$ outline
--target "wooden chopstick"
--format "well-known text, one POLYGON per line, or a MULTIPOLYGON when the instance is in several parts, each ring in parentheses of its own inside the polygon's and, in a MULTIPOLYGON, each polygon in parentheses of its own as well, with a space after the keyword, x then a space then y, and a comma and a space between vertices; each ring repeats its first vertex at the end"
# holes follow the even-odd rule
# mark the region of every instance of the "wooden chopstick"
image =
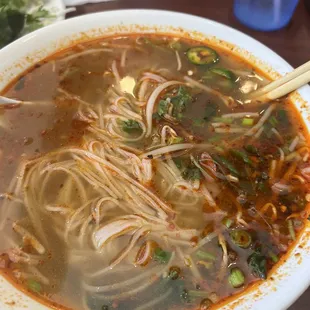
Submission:
POLYGON ((263 100, 261 101, 269 100, 273 100, 279 98, 304 85, 310 82, 310 61, 307 62, 293 71, 289 73, 283 77, 249 94, 249 99, 254 100, 263 100))
POLYGON ((274 100, 278 98, 282 97, 297 89, 306 84, 310 82, 310 70, 306 72, 291 80, 287 82, 267 93, 261 97, 264 100, 274 100))
POLYGON ((22 102, 19 100, 17 100, 1 96, 0 97, 0 105, 3 105, 1 104, 5 105, 14 104, 12 105, 16 104, 20 104, 22 102))

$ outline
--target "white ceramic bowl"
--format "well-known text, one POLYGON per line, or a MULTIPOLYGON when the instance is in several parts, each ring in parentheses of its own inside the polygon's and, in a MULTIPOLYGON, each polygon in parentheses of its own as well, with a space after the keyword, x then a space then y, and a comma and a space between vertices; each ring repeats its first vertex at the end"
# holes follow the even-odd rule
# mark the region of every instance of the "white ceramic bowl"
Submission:
MULTIPOLYGON (((7 85, 15 76, 21 73, 38 61, 59 50, 79 41, 117 33, 152 33, 156 32, 177 34, 204 40, 211 40, 215 44, 222 44, 234 52, 246 58, 255 65, 259 65, 261 69, 274 77, 284 74, 292 69, 290 65, 270 49, 253 39, 233 29, 213 21, 189 15, 165 11, 145 10, 122 10, 120 11, 111 11, 78 17, 54 24, 23 37, 0 51, 0 89, 7 85)), ((246 294, 231 302, 221 307, 221 309, 235 309, 280 310, 285 309, 299 297, 310 284, 310 242, 309 238, 310 226, 309 224, 292 252, 281 266, 273 273, 272 278, 266 281, 246 294)), ((0 279, 0 310, 48 309, 17 290, 1 276, 0 279)), ((310 130, 310 107, 306 101, 310 101, 310 87, 305 85, 293 98, 296 105, 301 112, 308 127, 310 130)))

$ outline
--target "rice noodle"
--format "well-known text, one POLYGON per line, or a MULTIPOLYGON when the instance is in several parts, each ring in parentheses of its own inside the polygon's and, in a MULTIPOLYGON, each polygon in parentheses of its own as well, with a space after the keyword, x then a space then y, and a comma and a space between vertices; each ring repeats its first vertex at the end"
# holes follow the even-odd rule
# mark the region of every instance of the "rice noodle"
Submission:
POLYGON ((289 151, 292 152, 294 151, 299 142, 300 138, 298 135, 293 139, 293 140, 290 145, 289 147, 289 151))
POLYGON ((180 71, 182 67, 182 64, 180 56, 178 51, 177 50, 175 51, 177 63, 177 71, 180 71))
MULTIPOLYGON (((81 99, 79 96, 72 94, 60 87, 59 88, 58 86, 57 91, 63 94, 67 97, 71 99, 75 100, 80 103, 87 106, 91 105, 91 104, 81 99)), ((96 118, 98 118, 97 115, 96 118)))
POLYGON ((163 147, 143 154, 142 153, 141 157, 151 157, 155 158, 167 153, 173 152, 186 149, 190 149, 194 147, 194 145, 193 144, 185 143, 183 144, 175 144, 163 147))
POLYGON ((114 75, 116 84, 119 88, 120 82, 120 77, 119 73, 117 69, 116 61, 114 60, 112 63, 112 67, 111 67, 113 75, 114 75))
POLYGON ((171 265, 174 260, 175 256, 175 252, 172 252, 169 262, 161 269, 159 271, 154 273, 151 277, 147 279, 147 282, 131 290, 112 295, 100 295, 100 299, 107 300, 117 300, 127 298, 141 292, 150 286, 155 282, 157 281, 160 276, 161 275, 170 268, 171 265))
POLYGON ((284 142, 284 141, 281 135, 278 131, 277 129, 273 128, 271 128, 271 130, 275 135, 281 143, 282 145, 284 142))
POLYGON ((251 136, 258 132, 258 129, 259 131, 270 116, 276 107, 276 104, 271 104, 265 111, 263 115, 257 123, 257 124, 252 127, 245 135, 247 136, 251 136))
POLYGON ((45 253, 45 249, 43 245, 39 242, 39 240, 28 231, 27 230, 16 223, 13 223, 12 228, 13 226, 13 230, 22 236, 24 240, 25 240, 30 243, 33 248, 40 254, 44 254, 45 253))
POLYGON ((233 98, 221 94, 220 92, 213 89, 203 84, 198 82, 191 78, 187 76, 184 76, 184 80, 189 83, 190 86, 196 87, 214 95, 218 97, 223 101, 226 106, 231 107, 234 103, 235 102, 233 98))
POLYGON ((122 52, 120 65, 121 67, 125 67, 126 61, 126 60, 128 49, 124 49, 124 51, 122 52))
POLYGON ((154 73, 150 72, 144 72, 143 75, 143 79, 142 77, 141 81, 144 81, 144 78, 149 79, 150 79, 159 83, 164 83, 168 81, 163 77, 154 73))

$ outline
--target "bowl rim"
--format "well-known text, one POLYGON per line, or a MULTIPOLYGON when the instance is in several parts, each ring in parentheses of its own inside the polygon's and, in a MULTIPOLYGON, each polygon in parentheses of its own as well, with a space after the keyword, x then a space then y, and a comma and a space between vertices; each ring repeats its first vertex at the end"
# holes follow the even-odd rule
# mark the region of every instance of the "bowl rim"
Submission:
MULTIPOLYGON (((92 19, 96 20, 104 16, 117 16, 116 20, 122 18, 127 19, 126 16, 134 14, 138 19, 137 24, 139 24, 139 18, 146 15, 153 17, 168 18, 166 17, 180 18, 180 27, 183 28, 184 20, 189 19, 194 20, 198 23, 211 25, 211 26, 228 32, 232 35, 242 37, 247 44, 252 44, 265 52, 268 52, 271 57, 276 59, 281 65, 281 70, 275 70, 282 74, 291 70, 292 66, 287 63, 284 59, 262 43, 242 32, 231 27, 209 19, 189 14, 163 10, 141 9, 123 9, 121 10, 113 10, 88 14, 75 17, 49 25, 25 36, 21 38, 0 50, 0 55, 2 59, 9 59, 13 50, 23 48, 26 43, 30 43, 37 39, 46 35, 50 32, 55 32, 61 30, 61 27, 83 23, 87 24, 92 19)), ((287 288, 280 287, 276 290, 284 292, 282 294, 286 298, 276 300, 277 305, 277 309, 285 309, 297 299, 310 284, 310 270, 299 267, 298 270, 302 270, 304 274, 303 278, 299 278, 299 283, 291 288, 290 294, 287 294, 287 288)), ((299 90, 300 94, 308 100, 310 101, 310 87, 306 85, 299 90)), ((161 25, 162 21, 161 19, 156 23, 161 25)), ((6 60, 2 66, 2 67, 7 65, 6 60)), ((309 131, 310 126, 308 122, 307 127, 309 131)), ((302 272, 298 272, 299 276, 302 276, 302 272)), ((298 245, 300 241, 296 241, 296 246, 298 245)), ((256 307, 251 309, 261 309, 261 307, 257 308, 256 307)), ((244 44, 240 42, 242 49, 244 44)), ((289 276, 285 276, 285 278, 289 278, 289 276)), ((8 85, 9 81, 5 84, 8 85)), ((283 279, 281 283, 285 281, 283 279)), ((186 29, 191 30, 185 27, 186 29)))

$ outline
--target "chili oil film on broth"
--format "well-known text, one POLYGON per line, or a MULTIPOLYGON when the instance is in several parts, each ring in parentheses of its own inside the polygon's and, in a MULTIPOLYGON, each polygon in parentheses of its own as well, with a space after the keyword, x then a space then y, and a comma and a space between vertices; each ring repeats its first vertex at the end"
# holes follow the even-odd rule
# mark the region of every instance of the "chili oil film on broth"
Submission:
POLYGON ((307 216, 306 209, 310 176, 309 151, 305 129, 292 104, 286 98, 268 103, 246 103, 247 94, 268 82, 256 69, 228 52, 192 41, 161 35, 147 36, 134 35, 126 37, 114 37, 77 45, 38 64, 12 84, 3 94, 10 97, 32 102, 21 105, 0 107, 0 150, 1 154, 0 185, 1 198, 0 213, 0 273, 8 275, 25 290, 58 304, 78 310, 137 309, 209 309, 228 296, 241 292, 254 282, 266 279, 271 269, 288 250, 304 226, 307 216))

